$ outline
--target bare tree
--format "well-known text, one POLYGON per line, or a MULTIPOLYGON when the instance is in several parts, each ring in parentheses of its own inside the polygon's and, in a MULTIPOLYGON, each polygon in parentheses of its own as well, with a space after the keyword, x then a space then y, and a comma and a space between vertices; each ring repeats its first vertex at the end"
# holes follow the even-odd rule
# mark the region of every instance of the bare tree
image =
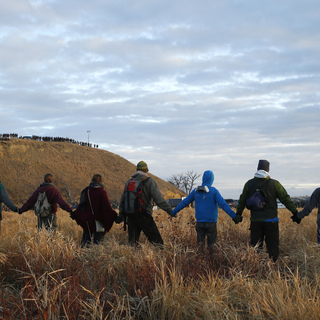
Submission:
POLYGON ((60 192, 62 196, 66 199, 69 204, 74 204, 74 201, 72 196, 68 185, 61 176, 57 176, 57 180, 56 181, 59 186, 60 192))
POLYGON ((196 172, 194 172, 193 170, 191 171, 186 172, 185 176, 186 178, 186 187, 185 189, 187 194, 191 193, 191 192, 193 189, 196 181, 200 176, 201 175, 196 172))
POLYGON ((183 185, 184 175, 183 173, 178 173, 180 174, 175 174, 171 176, 168 180, 169 184, 170 183, 179 189, 182 190, 183 185))
POLYGON ((69 187, 66 183, 61 181, 61 184, 65 185, 63 186, 65 187, 61 188, 61 195, 65 197, 66 198, 68 203, 71 204, 75 203, 74 202, 72 198, 71 193, 69 187))
POLYGON ((201 175, 197 173, 192 170, 185 173, 181 173, 173 175, 168 179, 168 182, 172 184, 187 194, 189 194, 193 189, 196 181, 200 176, 201 175))

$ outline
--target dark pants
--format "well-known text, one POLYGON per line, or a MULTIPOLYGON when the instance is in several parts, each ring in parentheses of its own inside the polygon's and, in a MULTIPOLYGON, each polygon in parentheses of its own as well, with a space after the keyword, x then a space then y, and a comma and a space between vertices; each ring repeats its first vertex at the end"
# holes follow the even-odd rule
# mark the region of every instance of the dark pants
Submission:
POLYGON ((84 229, 83 230, 83 234, 81 242, 81 248, 88 247, 93 243, 94 244, 98 244, 103 240, 105 233, 106 232, 97 232, 91 233, 88 231, 84 229))
POLYGON ((197 242, 199 250, 200 251, 202 252, 204 248, 206 239, 207 239, 207 246, 211 254, 213 251, 214 244, 216 243, 217 237, 217 223, 213 222, 197 222, 196 225, 197 238, 197 242))
POLYGON ((44 228, 49 231, 55 231, 55 230, 57 227, 57 219, 56 214, 51 214, 46 217, 38 217, 38 221, 37 226, 38 229, 44 228))
POLYGON ((135 214, 137 215, 127 217, 129 244, 133 246, 137 245, 142 230, 150 243, 157 245, 163 245, 163 240, 161 236, 157 226, 153 218, 150 214, 135 214))
POLYGON ((250 230, 251 232, 251 246, 255 246, 258 245, 258 251, 262 251, 263 246, 263 242, 265 241, 268 253, 270 258, 272 258, 274 262, 278 259, 279 253, 279 222, 251 222, 250 230))

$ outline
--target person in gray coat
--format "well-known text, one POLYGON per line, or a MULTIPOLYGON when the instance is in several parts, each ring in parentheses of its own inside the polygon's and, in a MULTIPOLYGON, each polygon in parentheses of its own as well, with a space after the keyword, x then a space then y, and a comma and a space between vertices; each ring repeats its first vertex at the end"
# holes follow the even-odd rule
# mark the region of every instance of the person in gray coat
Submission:
POLYGON ((137 170, 130 179, 142 181, 143 186, 142 193, 142 210, 127 217, 125 210, 125 191, 122 195, 119 208, 119 215, 116 220, 116 223, 121 223, 123 220, 128 226, 128 236, 130 245, 136 246, 142 230, 148 240, 153 244, 163 246, 163 240, 156 224, 152 216, 153 210, 153 205, 152 201, 161 209, 167 212, 171 217, 172 208, 164 199, 154 179, 147 174, 149 170, 147 165, 144 161, 140 161, 137 165, 137 170))

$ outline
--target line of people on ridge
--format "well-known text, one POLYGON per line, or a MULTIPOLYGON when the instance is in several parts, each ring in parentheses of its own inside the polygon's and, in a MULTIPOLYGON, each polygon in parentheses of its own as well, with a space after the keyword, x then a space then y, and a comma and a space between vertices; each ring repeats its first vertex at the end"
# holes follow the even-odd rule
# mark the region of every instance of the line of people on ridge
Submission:
POLYGON ((119 210, 119 215, 112 209, 100 174, 95 174, 92 178, 90 185, 81 191, 80 203, 75 211, 63 200, 58 190, 53 186, 53 174, 46 174, 43 182, 20 209, 12 203, 4 187, 0 181, 0 219, 2 208, 2 202, 11 210, 20 214, 33 208, 40 193, 45 191, 51 206, 51 214, 46 217, 38 217, 37 227, 53 231, 57 226, 57 204, 64 210, 70 213, 70 217, 76 221, 83 229, 81 247, 87 246, 91 243, 98 244, 104 237, 105 233, 110 230, 114 222, 119 224, 123 222, 128 225, 128 238, 130 245, 134 246, 138 244, 141 232, 142 231, 150 242, 156 245, 163 246, 163 240, 156 224, 152 216, 153 210, 153 202, 161 209, 165 211, 171 216, 175 217, 177 213, 195 201, 195 209, 197 244, 202 251, 206 243, 211 254, 217 239, 218 204, 231 218, 237 224, 243 221, 242 213, 246 206, 246 201, 255 189, 264 189, 268 200, 265 206, 260 210, 251 210, 250 239, 251 246, 257 246, 260 251, 265 241, 269 257, 275 261, 279 258, 279 222, 277 206, 277 198, 281 201, 292 214, 291 219, 299 224, 302 218, 309 215, 314 208, 318 206, 318 215, 317 224, 320 225, 320 188, 315 189, 303 210, 299 212, 285 189, 280 182, 270 177, 270 163, 266 160, 259 160, 257 170, 252 178, 246 182, 240 196, 236 212, 232 210, 216 188, 212 186, 214 179, 214 173, 209 170, 204 172, 202 179, 202 185, 195 188, 173 211, 169 204, 165 201, 154 179, 148 175, 148 166, 144 161, 140 161, 137 165, 136 171, 131 178, 143 182, 142 196, 144 209, 142 214, 127 216, 125 212, 124 193, 121 198, 119 210))

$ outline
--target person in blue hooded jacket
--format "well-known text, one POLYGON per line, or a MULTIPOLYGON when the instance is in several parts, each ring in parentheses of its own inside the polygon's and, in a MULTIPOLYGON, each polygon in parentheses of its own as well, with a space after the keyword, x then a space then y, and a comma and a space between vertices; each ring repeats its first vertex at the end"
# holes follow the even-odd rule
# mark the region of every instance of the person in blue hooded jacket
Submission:
POLYGON ((195 205, 196 230, 197 234, 197 241, 200 251, 202 251, 205 244, 205 240, 207 239, 207 245, 211 254, 217 238, 218 205, 231 217, 236 224, 242 221, 242 217, 237 217, 235 212, 229 206, 216 188, 212 186, 214 179, 214 175, 212 171, 208 170, 204 172, 202 179, 202 185, 196 188, 182 201, 179 204, 172 212, 172 216, 176 216, 179 211, 186 207, 194 201, 195 205))

